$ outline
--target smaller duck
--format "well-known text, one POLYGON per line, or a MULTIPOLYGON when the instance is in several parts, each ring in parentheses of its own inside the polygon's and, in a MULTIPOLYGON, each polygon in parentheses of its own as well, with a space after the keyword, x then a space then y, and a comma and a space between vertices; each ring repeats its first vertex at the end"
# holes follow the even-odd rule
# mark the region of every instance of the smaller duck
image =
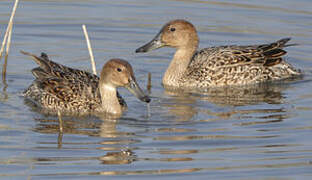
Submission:
POLYGON ((54 113, 60 112, 66 114, 70 114, 81 115, 93 113, 107 113, 117 115, 122 114, 122 112, 128 108, 123 98, 118 94, 117 87, 125 87, 139 99, 144 102, 150 103, 150 98, 146 95, 143 92, 136 81, 132 67, 127 61, 120 59, 111 59, 103 66, 100 77, 85 71, 71 68, 65 66, 52 61, 48 57, 45 53, 42 53, 40 57, 27 52, 21 51, 21 53, 32 57, 39 66, 31 71, 36 78, 24 93, 25 98, 29 100, 46 111, 54 113))
POLYGON ((282 56, 288 53, 282 48, 294 45, 295 44, 286 44, 291 38, 285 38, 269 44, 253 45, 242 46, 232 45, 206 48, 198 51, 199 39, 195 27, 188 21, 179 19, 171 21, 164 25, 160 31, 153 40, 136 50, 137 53, 141 53, 167 46, 177 49, 170 64, 163 77, 162 82, 165 87, 184 88, 201 88, 216 87, 232 85, 244 85, 286 79, 301 75, 301 72, 285 61, 282 56))

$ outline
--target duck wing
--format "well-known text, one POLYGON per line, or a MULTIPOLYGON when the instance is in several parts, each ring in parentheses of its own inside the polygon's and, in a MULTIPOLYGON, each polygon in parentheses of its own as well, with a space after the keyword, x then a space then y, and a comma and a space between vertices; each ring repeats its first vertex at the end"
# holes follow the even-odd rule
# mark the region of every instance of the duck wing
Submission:
POLYGON ((272 66, 278 64, 282 61, 282 56, 287 53, 283 48, 288 46, 297 45, 295 44, 286 44, 291 38, 285 38, 280 40, 273 43, 267 44, 256 45, 246 46, 239 46, 235 45, 214 47, 203 49, 199 51, 194 55, 190 66, 195 66, 199 67, 199 66, 211 69, 216 69, 224 67, 238 66, 239 65, 250 64, 262 66, 272 66))
POLYGON ((69 80, 56 77, 50 77, 48 78, 36 79, 30 87, 26 91, 25 89, 24 95, 29 99, 40 106, 49 108, 50 109, 65 111, 69 109, 71 110, 82 111, 87 112, 96 108, 100 103, 100 98, 95 98, 96 94, 92 93, 91 86, 80 81, 75 79, 69 80))
POLYGON ((99 82, 99 77, 89 72, 71 68, 57 63, 49 59, 48 55, 45 53, 41 53, 40 57, 30 53, 23 51, 20 52, 25 55, 31 56, 34 60, 39 66, 39 67, 33 69, 32 72, 34 76, 38 79, 50 77, 57 77, 65 79, 77 79, 84 82, 89 83, 91 83, 95 85, 99 82))

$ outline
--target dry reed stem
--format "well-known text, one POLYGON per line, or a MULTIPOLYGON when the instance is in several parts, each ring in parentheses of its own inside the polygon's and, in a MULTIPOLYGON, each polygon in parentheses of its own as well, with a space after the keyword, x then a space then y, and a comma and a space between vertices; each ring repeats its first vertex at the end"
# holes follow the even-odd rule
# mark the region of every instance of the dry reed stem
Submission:
POLYGON ((10 46, 11 42, 11 38, 12 32, 13 24, 11 24, 10 29, 8 35, 9 33, 6 45, 6 55, 10 54, 9 53, 10 46))
POLYGON ((63 136, 63 132, 59 132, 58 134, 58 138, 57 142, 58 144, 57 148, 60 149, 62 148, 62 142, 63 136))
POLYGON ((6 32, 4 36, 4 38, 2 42, 2 45, 0 51, 0 61, 2 59, 2 55, 4 50, 5 45, 6 45, 8 34, 7 32, 9 32, 10 26, 10 25, 9 23, 6 31, 6 32))
POLYGON ((6 76, 7 68, 8 54, 5 54, 5 59, 3 64, 2 75, 2 81, 5 85, 6 83, 6 76))
MULTIPOLYGON (((10 43, 11 39, 11 36, 13 24, 13 18, 14 18, 17 7, 19 0, 15 0, 15 1, 12 11, 11 15, 4 37, 0 51, 0 59, 1 61, 3 50, 4 52, 4 48, 8 40, 10 43)), ((7 56, 9 51, 9 46, 11 45, 7 44, 6 53, 7 56)))
POLYGON ((57 144, 58 142, 58 147, 59 149, 62 148, 63 131, 63 122, 60 111, 58 109, 57 116, 58 114, 59 126, 59 130, 57 144))
POLYGON ((89 38, 86 27, 83 23, 82 27, 86 40, 88 48, 89 53, 92 66, 93 74, 97 75, 96 71, 96 67, 93 54, 89 38))
POLYGON ((151 90, 151 86, 152 88, 151 79, 151 74, 152 73, 148 72, 148 76, 147 89, 150 94, 151 90))
POLYGON ((3 82, 6 82, 6 77, 7 67, 8 57, 11 41, 12 27, 13 27, 11 23, 11 29, 10 29, 7 41, 6 48, 5 58, 3 66, 2 75, 3 82))
POLYGON ((58 114, 59 125, 59 129, 62 134, 63 130, 63 123, 60 111, 58 109, 57 116, 58 114))
MULTIPOLYGON (((5 32, 4 38, 2 42, 2 45, 0 51, 0 61, 2 59, 2 55, 6 42, 8 34, 7 32, 6 34, 5 32)), ((8 31, 9 26, 8 24, 7 31, 6 32, 8 31)))

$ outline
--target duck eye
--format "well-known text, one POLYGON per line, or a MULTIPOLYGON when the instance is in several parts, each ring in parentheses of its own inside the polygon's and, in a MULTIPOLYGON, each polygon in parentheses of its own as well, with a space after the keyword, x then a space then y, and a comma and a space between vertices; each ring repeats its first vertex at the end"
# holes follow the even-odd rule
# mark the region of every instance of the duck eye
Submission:
POLYGON ((123 70, 119 68, 118 69, 117 67, 117 71, 120 72, 123 70))
POLYGON ((173 26, 171 29, 170 27, 170 31, 173 32, 176 30, 173 26))

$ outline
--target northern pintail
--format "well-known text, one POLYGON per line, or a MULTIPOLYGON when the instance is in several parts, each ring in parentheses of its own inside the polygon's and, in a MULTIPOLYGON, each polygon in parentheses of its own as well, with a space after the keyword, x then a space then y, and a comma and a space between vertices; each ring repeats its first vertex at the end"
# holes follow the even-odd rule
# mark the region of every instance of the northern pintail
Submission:
POLYGON ((153 40, 136 50, 137 53, 141 52, 145 52, 166 46, 176 48, 176 51, 170 64, 163 77, 162 82, 164 86, 183 88, 190 87, 198 88, 213 87, 232 85, 243 85, 285 79, 300 75, 301 73, 281 57, 287 53, 283 48, 295 44, 286 44, 291 38, 285 38, 269 44, 239 46, 235 45, 212 47, 198 50, 199 39, 195 27, 189 22, 185 20, 173 20, 164 25, 160 31, 153 40))
POLYGON ((66 114, 81 114, 100 113, 121 114, 126 109, 127 105, 116 89, 118 87, 125 87, 139 99, 145 102, 150 102, 150 98, 145 95, 137 83, 131 66, 127 61, 119 59, 111 59, 103 66, 100 77, 99 77, 88 72, 76 69, 70 68, 52 61, 48 57, 45 53, 42 53, 40 57, 26 52, 21 51, 23 54, 31 56, 39 66, 31 71, 36 78, 26 91, 24 91, 24 96, 40 107, 44 109, 55 113, 59 111, 66 114))

